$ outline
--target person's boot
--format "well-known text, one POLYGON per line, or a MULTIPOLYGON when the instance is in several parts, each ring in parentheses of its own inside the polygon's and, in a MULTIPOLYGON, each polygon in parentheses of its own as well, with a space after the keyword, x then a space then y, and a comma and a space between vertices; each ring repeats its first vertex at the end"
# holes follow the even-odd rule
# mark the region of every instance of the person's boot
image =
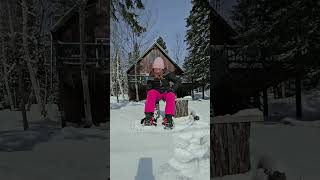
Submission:
POLYGON ((164 120, 163 118, 163 123, 162 124, 164 125, 165 129, 167 128, 172 129, 173 127, 174 122, 173 124, 173 118, 172 117, 173 115, 166 114, 164 120))
POLYGON ((150 126, 154 125, 155 126, 157 125, 155 120, 154 118, 154 114, 151 112, 145 113, 146 117, 145 118, 141 120, 141 124, 144 124, 146 126, 150 126))

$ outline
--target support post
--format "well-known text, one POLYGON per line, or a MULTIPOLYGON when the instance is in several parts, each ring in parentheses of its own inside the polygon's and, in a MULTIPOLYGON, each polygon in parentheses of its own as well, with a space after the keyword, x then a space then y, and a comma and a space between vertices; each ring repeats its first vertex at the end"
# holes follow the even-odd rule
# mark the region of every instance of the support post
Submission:
POLYGON ((296 91, 296 113, 297 119, 301 119, 302 117, 302 107, 301 92, 301 78, 298 74, 296 77, 295 85, 296 83, 296 89, 295 87, 296 91))
POLYGON ((268 112, 268 98, 267 89, 264 89, 263 92, 263 113, 265 118, 267 118, 269 113, 268 112))
POLYGON ((203 85, 202 88, 202 99, 205 99, 205 92, 204 94, 205 89, 205 85, 203 85))
POLYGON ((91 106, 89 89, 88 70, 86 66, 86 56, 84 44, 85 38, 85 7, 88 1, 84 0, 85 1, 81 2, 79 9, 79 21, 80 41, 80 48, 81 74, 83 91, 84 103, 86 123, 88 123, 89 126, 91 126, 92 120, 91 106))

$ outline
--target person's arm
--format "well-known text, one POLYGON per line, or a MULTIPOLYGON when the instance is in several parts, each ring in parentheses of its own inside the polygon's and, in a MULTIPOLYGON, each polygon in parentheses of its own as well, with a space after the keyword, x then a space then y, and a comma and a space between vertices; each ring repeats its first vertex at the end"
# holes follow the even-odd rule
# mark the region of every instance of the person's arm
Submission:
POLYGON ((147 80, 147 84, 146 87, 147 91, 151 90, 153 88, 152 83, 153 78, 149 76, 147 80))
POLYGON ((181 80, 179 78, 175 77, 173 73, 169 73, 165 75, 165 78, 170 81, 173 82, 172 89, 175 93, 178 87, 181 83, 181 80))

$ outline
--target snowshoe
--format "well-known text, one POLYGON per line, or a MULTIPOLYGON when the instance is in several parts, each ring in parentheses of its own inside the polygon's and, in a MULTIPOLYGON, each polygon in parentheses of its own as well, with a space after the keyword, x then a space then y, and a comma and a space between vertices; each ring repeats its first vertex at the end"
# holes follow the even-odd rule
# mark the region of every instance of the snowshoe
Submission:
POLYGON ((162 124, 164 127, 164 129, 173 129, 174 121, 173 123, 172 115, 168 115, 168 113, 163 120, 162 124))
POLYGON ((146 115, 146 117, 141 120, 141 124, 143 124, 145 126, 153 126, 151 125, 157 126, 157 122, 155 118, 153 117, 153 113, 145 113, 146 115))

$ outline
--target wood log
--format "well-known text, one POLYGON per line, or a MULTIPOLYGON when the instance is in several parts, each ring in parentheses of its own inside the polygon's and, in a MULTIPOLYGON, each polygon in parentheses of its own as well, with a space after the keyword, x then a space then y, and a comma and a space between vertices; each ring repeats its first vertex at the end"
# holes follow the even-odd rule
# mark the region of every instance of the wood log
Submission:
POLYGON ((176 118, 181 117, 188 116, 188 100, 184 99, 176 99, 175 102, 175 116, 176 118))
POLYGON ((211 134, 213 134, 213 138, 211 138, 211 164, 214 164, 211 169, 210 173, 212 177, 216 177, 241 173, 244 173, 250 170, 250 148, 249 144, 250 130, 250 122, 246 122, 242 123, 236 123, 218 124, 214 124, 211 128, 211 134))

